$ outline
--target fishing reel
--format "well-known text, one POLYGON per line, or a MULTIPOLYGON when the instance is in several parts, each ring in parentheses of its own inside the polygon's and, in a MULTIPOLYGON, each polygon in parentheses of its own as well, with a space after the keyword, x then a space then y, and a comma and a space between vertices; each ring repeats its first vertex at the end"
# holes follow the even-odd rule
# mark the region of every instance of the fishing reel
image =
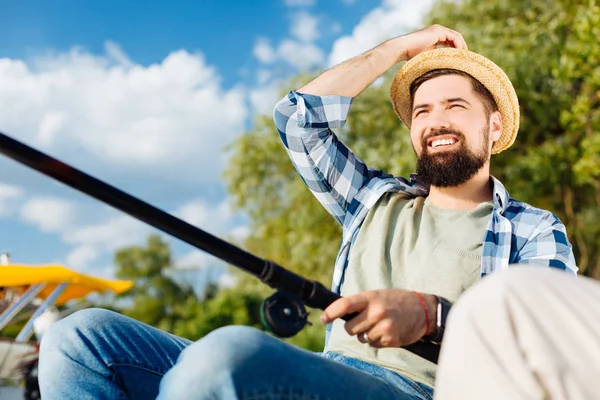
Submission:
POLYGON ((299 332, 307 325, 312 325, 308 320, 308 313, 302 300, 292 293, 280 290, 264 300, 261 306, 261 319, 267 330, 278 337, 287 338, 294 336, 299 332))

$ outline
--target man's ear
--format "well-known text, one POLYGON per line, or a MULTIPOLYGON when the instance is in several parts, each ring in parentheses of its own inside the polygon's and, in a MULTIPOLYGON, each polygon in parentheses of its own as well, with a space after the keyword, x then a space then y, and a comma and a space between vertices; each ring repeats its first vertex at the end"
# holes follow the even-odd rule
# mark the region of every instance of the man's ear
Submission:
POLYGON ((502 117, 500 112, 496 111, 490 115, 490 121, 489 119, 490 127, 490 142, 496 142, 501 137, 503 128, 502 123, 502 117))

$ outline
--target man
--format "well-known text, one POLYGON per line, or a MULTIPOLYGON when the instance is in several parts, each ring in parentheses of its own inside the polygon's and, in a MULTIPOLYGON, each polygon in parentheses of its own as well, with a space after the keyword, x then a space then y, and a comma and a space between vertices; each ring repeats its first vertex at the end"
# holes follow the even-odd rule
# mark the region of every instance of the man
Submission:
POLYGON ((345 296, 323 311, 322 322, 332 327, 323 356, 291 346, 260 331, 244 327, 225 327, 193 343, 101 309, 79 312, 54 325, 41 341, 40 382, 43 399, 95 398, 226 399, 432 399, 436 366, 400 347, 422 340, 439 343, 443 339, 444 321, 452 302, 467 288, 484 276, 516 262, 577 272, 563 225, 550 213, 512 200, 498 181, 489 176, 490 155, 510 146, 518 129, 518 103, 509 81, 494 64, 469 51, 460 33, 438 25, 389 40, 358 57, 334 67, 300 89, 291 92, 275 106, 275 123, 294 164, 313 193, 344 227, 343 242, 334 275, 334 290, 345 296), (330 130, 343 124, 352 99, 392 66, 409 59, 399 74, 391 91, 394 107, 411 129, 412 142, 419 157, 418 183, 372 170, 350 152, 330 130), (469 70, 488 85, 484 87, 468 76, 427 71, 451 67, 469 70), (355 312, 359 315, 345 324, 338 317, 355 312), (429 51, 441 44, 449 49, 429 51))
POLYGON ((436 366, 398 347, 435 335, 436 295, 448 307, 467 288, 484 276, 518 263, 566 270, 575 274, 577 270, 564 227, 555 216, 512 199, 498 180, 489 175, 491 155, 507 149, 516 138, 519 120, 518 100, 507 76, 489 60, 469 51, 460 34, 441 26, 434 26, 403 38, 390 40, 361 56, 335 67, 300 89, 291 92, 278 105, 275 114, 277 125, 292 162, 316 197, 344 228, 342 248, 335 268, 333 289, 345 297, 325 310, 324 322, 331 322, 325 356, 355 358, 390 369, 417 382, 434 387, 436 366), (402 58, 411 59, 399 72, 392 85, 391 96, 395 111, 409 127, 413 146, 418 156, 417 173, 412 180, 394 177, 368 167, 337 139, 330 128, 343 126, 352 102, 367 86, 402 58), (423 309, 414 291, 423 293, 430 324, 423 323, 423 309), (358 317, 347 323, 336 318, 351 312, 360 312, 358 317), (438 44, 450 44, 452 48, 430 50, 438 44))

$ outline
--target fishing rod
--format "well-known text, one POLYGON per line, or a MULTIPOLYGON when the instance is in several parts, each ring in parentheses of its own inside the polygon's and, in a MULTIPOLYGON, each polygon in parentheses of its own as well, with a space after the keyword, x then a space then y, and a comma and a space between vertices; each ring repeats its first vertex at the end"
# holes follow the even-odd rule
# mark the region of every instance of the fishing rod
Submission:
MULTIPOLYGON (((0 132, 0 153, 43 174, 152 226, 249 273, 277 291, 263 302, 261 308, 261 319, 266 328, 274 335, 285 338, 294 336, 308 324, 308 313, 304 305, 317 309, 324 310, 341 296, 329 290, 319 282, 307 279, 267 259, 263 259, 204 231, 160 209, 63 162, 35 149, 0 132)), ((404 347, 404 348, 430 361, 437 363, 441 346, 432 343, 418 342, 404 347)), ((348 321, 358 314, 343 315, 342 319, 348 321)))

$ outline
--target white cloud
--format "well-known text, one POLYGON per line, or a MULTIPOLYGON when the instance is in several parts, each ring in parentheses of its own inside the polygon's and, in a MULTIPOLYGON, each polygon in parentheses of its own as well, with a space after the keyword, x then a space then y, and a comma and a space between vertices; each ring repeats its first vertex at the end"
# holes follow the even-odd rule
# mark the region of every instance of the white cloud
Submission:
POLYGON ((249 227, 245 225, 241 225, 234 228, 230 231, 229 236, 233 242, 240 243, 242 242, 249 236, 250 232, 249 227))
POLYGON ((240 222, 236 220, 237 215, 233 213, 227 199, 215 204, 210 203, 203 199, 199 199, 187 203, 178 208, 173 211, 173 215, 213 235, 228 241, 235 241, 243 239, 247 228, 240 222))
POLYGON ((279 88, 275 84, 271 84, 258 87, 250 92, 250 100, 252 107, 256 112, 267 115, 272 113, 274 104, 279 100, 280 94, 279 88))
POLYGON ((39 125, 39 129, 37 137, 37 141, 43 146, 49 146, 55 140, 56 136, 63 128, 65 123, 68 118, 67 114, 61 111, 56 111, 48 110, 41 118, 39 125))
POLYGON ((177 269, 182 270, 190 269, 192 270, 203 269, 209 267, 214 264, 216 259, 208 253, 197 250, 192 250, 175 260, 174 264, 177 269))
POLYGON ((289 7, 300 7, 311 6, 315 4, 316 0, 284 0, 285 5, 289 7))
POLYGON ((175 270, 171 271, 170 275, 191 285, 197 289, 202 288, 206 283, 213 282, 222 288, 231 288, 237 283, 238 277, 233 273, 229 271, 229 266, 222 261, 204 252, 193 250, 174 261, 175 270))
POLYGON ((216 70, 206 62, 202 54, 191 54, 183 50, 171 52, 162 62, 146 66, 135 64, 115 43, 107 42, 105 55, 97 56, 77 48, 65 53, 37 58, 30 62, 0 57, 0 124, 7 133, 71 163, 87 165, 94 160, 120 167, 124 171, 151 169, 167 176, 188 177, 197 181, 204 179, 218 180, 223 163, 222 148, 245 129, 245 122, 248 115, 245 90, 238 88, 223 90, 216 70), (173 168, 174 160, 186 168, 173 168))
POLYGON ((422 0, 418 1, 404 0, 384 0, 382 5, 367 14, 354 29, 352 35, 340 38, 334 43, 333 48, 328 60, 328 66, 332 66, 356 56, 388 39, 422 28, 423 18, 432 6, 434 0, 422 0))
MULTIPOLYGON (((76 265, 67 265, 67 266, 80 272, 84 274, 87 274, 97 278, 113 280, 114 279, 118 279, 115 274, 115 267, 111 264, 103 264, 101 265, 82 266, 76 265)), ((98 293, 91 293, 89 299, 93 301, 94 298, 98 298, 95 296, 102 296, 98 293)), ((110 296, 112 292, 105 292, 110 296)))
POLYGON ((273 72, 269 70, 261 69, 260 69, 257 74, 257 80, 258 84, 262 85, 266 84, 273 79, 273 72))
POLYGON ((292 24, 290 30, 291 36, 303 42, 313 42, 320 36, 318 26, 319 22, 317 17, 305 11, 302 11, 292 15, 292 24))
POLYGON ((105 48, 108 56, 121 65, 129 68, 134 66, 134 64, 125 53, 117 43, 108 40, 105 44, 105 48))
MULTIPOLYGON (((284 62, 299 70, 313 67, 322 64, 325 59, 325 54, 321 49, 312 43, 294 40, 287 38, 280 42, 277 48, 273 48, 269 42, 264 39, 258 39, 254 48, 254 55, 262 64, 273 64, 280 61, 284 62)), ((268 71, 263 69, 259 74, 258 78, 265 77, 268 71)))
POLYGON ((278 47, 278 53, 281 59, 282 59, 299 70, 303 70, 309 68, 322 64, 325 58, 324 52, 318 47, 310 43, 303 43, 285 38, 278 47))
POLYGON ((82 245, 75 248, 67 255, 66 260, 67 266, 76 269, 84 269, 97 259, 99 255, 99 251, 96 247, 89 245, 82 245))
MULTIPOLYGON (((60 231, 64 243, 76 246, 70 256, 80 260, 93 259, 101 252, 113 252, 122 247, 134 245, 143 245, 147 236, 154 231, 154 228, 127 215, 117 215, 104 220, 88 223, 60 231)), ((173 211, 173 215, 213 235, 227 240, 230 232, 234 234, 232 238, 239 238, 244 231, 244 227, 234 224, 234 215, 226 201, 215 204, 202 200, 197 200, 185 204, 173 211)), ((199 263, 205 265, 211 257, 194 249, 191 253, 183 256, 176 264, 180 265, 199 263)))
MULTIPOLYGON (((83 207, 64 199, 38 196, 30 199, 21 206, 19 212, 21 219, 45 232, 57 234, 64 243, 71 246, 70 252, 65 257, 65 264, 77 270, 95 274, 99 267, 96 263, 103 257, 125 246, 143 246, 149 234, 156 231, 153 227, 130 216, 121 214, 114 210, 108 210, 100 215, 85 215, 83 207)), ((205 200, 199 199, 180 206, 170 213, 211 234, 235 244, 244 239, 248 233, 247 227, 239 222, 226 200, 213 204, 205 200)), ((209 254, 195 249, 187 253, 176 257, 175 264, 179 269, 206 269, 215 270, 215 273, 224 269, 226 263, 209 254)), ((15 196, 20 195, 20 190, 4 185, 0 185, 0 195, 15 196)), ((104 263, 102 274, 107 275, 104 263)))
POLYGON ((8 216, 12 215, 16 208, 18 200, 23 196, 23 190, 16 186, 0 183, 0 216, 8 216))
POLYGON ((226 200, 216 204, 211 204, 201 198, 187 203, 176 209, 173 214, 179 218, 208 232, 213 235, 221 235, 228 232, 232 224, 231 220, 233 217, 228 201, 226 200))
POLYGON ((237 282, 239 278, 235 275, 230 273, 224 273, 219 277, 218 282, 218 286, 222 288, 230 288, 234 286, 237 282))
POLYGON ((261 62, 265 64, 271 64, 277 60, 277 55, 274 48, 271 45, 268 39, 264 38, 258 38, 254 46, 253 51, 254 56, 261 62))
MULTIPOLYGON (((189 203, 176 210, 174 214, 192 224, 196 225, 201 229, 211 234, 238 246, 241 241, 246 238, 249 232, 247 226, 234 222, 234 216, 227 202, 224 201, 216 205, 212 205, 202 200, 198 200, 189 203)), ((225 285, 227 288, 235 283, 235 278, 226 271, 227 265, 225 262, 206 252, 194 249, 176 259, 174 263, 176 268, 181 271, 189 270, 192 271, 203 271, 205 280, 217 280, 219 285, 225 285)))
POLYGON ((71 228, 76 220, 76 204, 63 199, 45 196, 39 196, 29 200, 22 205, 19 212, 22 220, 37 227, 44 232, 57 233, 71 228))
MULTIPOLYGON (((323 63, 325 59, 325 55, 323 51, 313 43, 320 35, 318 26, 319 22, 317 17, 305 11, 300 11, 291 15, 292 23, 290 29, 290 36, 281 40, 277 46, 272 45, 270 41, 266 38, 257 38, 253 50, 253 54, 258 61, 265 65, 271 65, 282 61, 298 70, 303 70, 317 66, 323 63)), ((272 72, 264 69, 259 72, 259 85, 262 85, 267 74, 272 75, 272 72)))
POLYGON ((102 252, 107 251, 114 251, 119 248, 130 245, 143 243, 146 237, 151 231, 151 227, 127 215, 120 215, 108 219, 102 222, 97 222, 79 226, 62 232, 62 237, 65 243, 77 246, 87 246, 102 252))

